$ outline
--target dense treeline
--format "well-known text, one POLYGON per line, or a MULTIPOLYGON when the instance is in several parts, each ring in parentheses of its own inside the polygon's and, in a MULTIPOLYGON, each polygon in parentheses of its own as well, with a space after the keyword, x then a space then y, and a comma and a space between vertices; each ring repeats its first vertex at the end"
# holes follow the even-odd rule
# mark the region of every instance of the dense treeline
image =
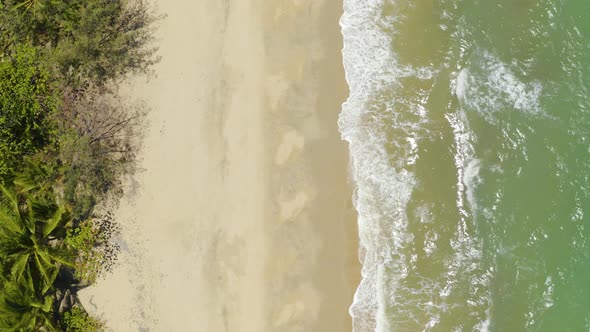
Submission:
POLYGON ((78 300, 77 291, 93 283, 111 265, 118 248, 110 239, 118 227, 109 210, 123 192, 123 180, 134 171, 145 111, 141 104, 131 104, 118 96, 118 84, 131 74, 148 73, 157 59, 152 42, 152 26, 156 18, 143 0, 0 0, 0 331, 100 331, 103 323, 88 314, 78 300))

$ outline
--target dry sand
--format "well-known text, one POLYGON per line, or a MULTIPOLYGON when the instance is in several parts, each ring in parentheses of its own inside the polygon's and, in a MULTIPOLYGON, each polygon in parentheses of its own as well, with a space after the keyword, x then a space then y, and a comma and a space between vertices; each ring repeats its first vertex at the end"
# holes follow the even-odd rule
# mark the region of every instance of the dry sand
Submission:
POLYGON ((158 28, 162 61, 156 68, 157 77, 148 82, 139 80, 129 87, 130 96, 144 99, 152 109, 141 166, 146 170, 138 176, 139 191, 122 202, 118 215, 123 225, 122 239, 126 245, 114 272, 80 294, 85 306, 103 317, 113 331, 351 331, 351 323, 348 311, 360 272, 356 251, 356 224, 347 177, 347 152, 337 130, 337 117, 347 93, 340 56, 341 42, 338 20, 342 10, 341 0, 163 0, 158 3, 159 11, 168 14, 158 28))

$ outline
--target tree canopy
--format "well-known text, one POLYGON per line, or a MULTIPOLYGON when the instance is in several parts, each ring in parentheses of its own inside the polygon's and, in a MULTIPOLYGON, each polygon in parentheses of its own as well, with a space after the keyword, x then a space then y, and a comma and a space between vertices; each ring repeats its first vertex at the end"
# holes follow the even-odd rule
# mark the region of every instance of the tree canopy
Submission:
POLYGON ((158 18, 148 9, 146 2, 142 0, 31 0, 27 1, 4 1, 0 11, 0 22, 5 22, 0 29, 0 44, 6 57, 16 53, 18 45, 24 41, 45 51, 54 69, 70 84, 81 85, 87 80, 100 85, 115 79, 119 79, 130 73, 146 72, 157 60, 153 45, 152 23, 158 18))
POLYGON ((36 50, 30 46, 20 45, 16 49, 12 57, 0 63, 0 174, 6 174, 11 169, 20 166, 20 161, 25 156, 33 154, 52 142, 55 136, 55 126, 50 117, 56 111, 56 103, 50 84, 47 70, 41 62, 36 50))

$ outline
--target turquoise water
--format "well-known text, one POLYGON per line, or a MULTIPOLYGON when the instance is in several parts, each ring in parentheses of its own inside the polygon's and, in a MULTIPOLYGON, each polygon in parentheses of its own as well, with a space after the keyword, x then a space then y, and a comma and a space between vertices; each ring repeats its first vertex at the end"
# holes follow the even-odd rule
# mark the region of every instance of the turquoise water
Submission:
POLYGON ((355 331, 590 331, 590 18, 590 1, 584 0, 454 0, 345 0, 345 12, 341 21, 345 46, 342 53, 351 94, 340 116, 341 136, 349 142, 356 185, 355 201, 359 214, 359 228, 364 275, 351 308, 355 331))

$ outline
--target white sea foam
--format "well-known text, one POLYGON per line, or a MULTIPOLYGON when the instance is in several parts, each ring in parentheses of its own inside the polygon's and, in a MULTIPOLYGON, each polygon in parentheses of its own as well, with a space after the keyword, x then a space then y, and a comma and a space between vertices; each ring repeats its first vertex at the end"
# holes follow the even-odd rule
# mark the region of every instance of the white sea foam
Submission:
MULTIPOLYGON (((428 111, 421 105, 404 104, 405 100, 382 100, 391 97, 400 86, 400 79, 410 76, 421 80, 431 80, 437 73, 436 69, 424 67, 420 68, 399 65, 395 53, 390 50, 393 33, 383 31, 383 26, 393 27, 398 17, 382 18, 385 0, 344 0, 344 13, 340 22, 344 39, 343 61, 350 92, 349 98, 343 105, 339 121, 342 138, 349 142, 352 165, 352 175, 357 187, 354 204, 358 212, 360 247, 363 254, 362 279, 349 312, 353 318, 353 330, 357 332, 374 331, 391 331, 396 317, 391 317, 391 309, 394 305, 404 317, 422 325, 425 331, 435 329, 442 314, 455 309, 457 304, 445 302, 450 294, 463 291, 457 281, 464 277, 474 295, 467 299, 468 304, 482 311, 477 329, 485 331, 489 325, 489 297, 488 290, 491 272, 483 270, 477 263, 481 258, 481 248, 468 230, 468 223, 477 207, 475 191, 480 182, 481 161, 475 157, 472 144, 474 138, 470 132, 464 110, 445 115, 453 131, 455 166, 457 170, 456 191, 456 204, 461 216, 450 242, 454 254, 449 259, 445 276, 440 281, 415 275, 419 288, 407 287, 401 284, 415 266, 418 256, 403 249, 411 246, 414 239, 408 229, 407 205, 418 182, 412 170, 418 160, 421 136, 424 131, 428 111), (404 120, 396 109, 399 104, 411 107, 412 120, 404 120), (397 152, 394 159, 386 146, 394 146, 397 152), (400 132, 393 140, 386 133, 392 130, 400 132), (435 300, 415 300, 429 295, 435 300), (417 318, 412 310, 428 316, 417 318), (381 126, 393 122, 393 128, 381 126)), ((465 69, 458 73, 452 86, 461 104, 485 113, 485 102, 501 103, 490 97, 481 97, 478 92, 482 86, 491 92, 506 91, 509 102, 523 109, 533 108, 540 88, 520 82, 506 67, 498 64, 493 59, 488 61, 496 77, 479 85, 482 80, 465 69)), ((423 249, 427 256, 436 253, 438 234, 434 231, 425 234, 423 249)), ((431 223, 428 205, 417 207, 416 218, 423 223, 431 223)))
MULTIPOLYGON (((362 280, 357 290, 350 311, 353 318, 353 331, 392 331, 391 320, 397 318, 388 316, 391 306, 396 304, 403 312, 415 306, 417 310, 430 313, 424 327, 427 331, 439 322, 440 313, 447 309, 445 303, 411 303, 422 293, 438 293, 443 291, 439 283, 429 279, 423 279, 419 290, 402 286, 397 283, 408 276, 410 269, 416 262, 416 255, 405 253, 403 249, 414 240, 407 230, 406 208, 416 183, 415 175, 410 171, 417 161, 421 127, 428 111, 418 105, 412 110, 419 118, 412 121, 398 120, 399 114, 395 109, 395 103, 404 101, 382 100, 379 93, 395 90, 401 77, 413 77, 423 80, 431 80, 436 72, 431 68, 415 68, 399 65, 394 53, 390 49, 391 35, 381 30, 382 25, 393 26, 397 18, 393 16, 380 21, 375 19, 382 16, 383 0, 345 0, 341 23, 344 40, 343 58, 346 76, 350 89, 350 97, 343 105, 339 126, 343 138, 349 142, 352 161, 352 174, 357 186, 355 206, 359 214, 359 233, 361 250, 364 255, 363 259, 362 280), (393 128, 379 128, 384 113, 402 133, 394 143, 385 133, 393 128), (402 148, 400 152, 392 162, 391 152, 386 149, 387 144, 402 148), (402 293, 411 296, 406 298, 402 293)), ((435 248, 436 233, 430 233, 425 246, 431 253, 435 248)), ((452 267, 448 278, 458 275, 461 263, 459 258, 457 267, 452 267)), ((427 223, 428 207, 422 206, 421 220, 427 223)), ((460 247, 464 251, 472 250, 464 242, 460 247)), ((465 167, 466 161, 460 159, 460 170, 465 167)), ((404 312, 403 316, 414 317, 413 312, 404 312)), ((463 172, 458 177, 463 188, 463 172)), ((472 178, 466 177, 466 183, 472 178)), ((462 251, 457 256, 465 255, 462 251)))
POLYGON ((543 113, 540 103, 540 99, 543 89, 542 83, 535 80, 526 81, 518 76, 513 69, 491 53, 484 51, 480 51, 481 55, 470 65, 474 68, 463 68, 456 79, 455 92, 464 110, 474 110, 480 113, 486 121, 493 123, 497 112, 514 109, 525 113, 539 115, 543 113))
MULTIPOLYGON (((391 38, 380 30, 379 24, 392 25, 395 17, 390 18, 391 22, 379 22, 375 19, 381 16, 382 0, 344 0, 344 13, 340 21, 344 38, 343 58, 346 76, 351 92, 348 100, 344 103, 339 122, 342 138, 349 142, 352 162, 352 174, 357 186, 355 206, 359 214, 359 228, 360 246, 364 254, 362 278, 349 313, 353 316, 353 331, 389 331, 390 327, 386 316, 387 304, 393 296, 388 288, 388 278, 403 277, 407 270, 404 259, 398 256, 393 260, 394 254, 410 240, 405 229, 407 221, 405 209, 415 182, 412 173, 393 167, 385 147, 387 138, 384 132, 374 129, 371 121, 375 115, 371 110, 370 100, 374 93, 392 84, 399 75, 410 75, 414 72, 408 68, 400 70, 395 67, 395 59, 389 48, 391 38), (383 272, 386 266, 389 273, 383 272)), ((421 76, 428 76, 428 70, 421 70, 421 76)), ((414 146, 417 142, 409 140, 408 144, 414 146)))
MULTIPOLYGON (((446 118, 453 131, 455 152, 454 156, 455 166, 457 170, 456 191, 456 205, 460 213, 460 219, 455 234, 450 241, 455 253, 449 271, 449 282, 455 281, 457 272, 471 276, 470 288, 482 292, 478 296, 474 296, 466 301, 470 307, 486 308, 483 319, 473 328, 478 331, 488 331, 491 320, 490 310, 491 306, 490 282, 492 277, 492 271, 483 269, 479 264, 482 257, 482 250, 475 237, 470 235, 468 231, 468 223, 473 220, 477 220, 479 211, 475 193, 482 180, 480 174, 482 163, 476 156, 473 144, 476 139, 471 130, 464 110, 460 108, 456 113, 447 114, 446 118)), ((455 92, 460 99, 468 87, 466 84, 467 70, 462 70, 456 79, 455 92)))

